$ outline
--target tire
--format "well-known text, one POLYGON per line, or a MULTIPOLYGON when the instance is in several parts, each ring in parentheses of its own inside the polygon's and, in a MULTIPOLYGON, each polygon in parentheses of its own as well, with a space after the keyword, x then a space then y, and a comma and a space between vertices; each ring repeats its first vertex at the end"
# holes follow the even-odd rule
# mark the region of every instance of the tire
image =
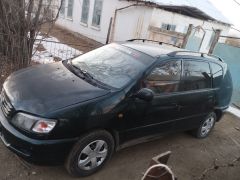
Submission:
POLYGON ((211 132, 213 129, 216 122, 217 117, 215 113, 213 112, 209 114, 204 120, 201 124, 199 128, 192 131, 192 134, 197 138, 202 139, 208 137, 211 132))
POLYGON ((111 134, 106 131, 102 130, 98 130, 87 134, 81 137, 79 141, 75 144, 68 156, 65 163, 65 167, 69 174, 73 176, 79 177, 83 177, 88 176, 93 174, 102 168, 111 157, 114 151, 114 140, 111 134))

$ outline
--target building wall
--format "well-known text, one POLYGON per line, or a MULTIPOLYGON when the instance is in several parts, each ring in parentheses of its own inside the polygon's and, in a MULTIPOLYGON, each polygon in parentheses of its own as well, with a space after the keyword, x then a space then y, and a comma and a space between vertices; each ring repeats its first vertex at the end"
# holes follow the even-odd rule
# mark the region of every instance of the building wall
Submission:
POLYGON ((227 38, 226 40, 226 44, 237 47, 240 47, 240 39, 227 38))
MULTIPOLYGON (((189 24, 193 24, 195 27, 198 26, 202 26, 206 33, 200 50, 202 52, 208 52, 209 48, 209 43, 211 39, 213 32, 212 28, 215 29, 221 29, 222 31, 222 35, 228 35, 229 31, 230 31, 230 27, 219 23, 206 21, 179 14, 159 9, 154 9, 150 24, 152 26, 157 27, 161 27, 163 23, 172 24, 176 25, 176 31, 180 33, 186 33, 188 28, 189 24)), ((203 33, 199 33, 199 38, 202 38, 203 33)), ((198 34, 195 35, 198 36, 198 34)))
POLYGON ((232 102, 240 106, 240 75, 239 77, 240 65, 239 56, 240 52, 240 48, 225 44, 221 43, 217 43, 213 53, 214 54, 222 58, 227 63, 230 70, 233 82, 233 91, 232 102))
POLYGON ((95 28, 97 27, 92 26, 92 22, 94 7, 94 0, 90 0, 90 7, 89 12, 88 23, 86 24, 81 23, 82 6, 83 0, 74 0, 73 13, 73 17, 72 19, 68 19, 66 15, 67 13, 67 8, 68 0, 66 0, 65 3, 65 17, 59 17, 57 21, 57 24, 61 26, 74 32, 77 32, 87 37, 95 40, 99 42, 104 43, 106 42, 107 35, 110 21, 110 18, 114 16, 114 13, 116 8, 120 8, 132 4, 130 3, 125 1, 113 0, 103 0, 103 4, 101 21, 100 28, 95 28))
MULTIPOLYGON (((112 30, 111 41, 123 41, 134 38, 143 38, 156 40, 169 41, 169 43, 172 43, 173 39, 168 37, 164 38, 164 34, 155 34, 150 30, 153 29, 161 28, 163 23, 176 25, 176 31, 180 34, 176 41, 177 45, 181 44, 182 40, 182 34, 186 34, 189 24, 193 24, 195 26, 202 26, 206 33, 200 51, 204 52, 208 52, 209 48, 209 43, 211 39, 213 33, 212 28, 222 30, 222 35, 228 35, 230 27, 219 23, 205 21, 197 19, 171 12, 155 8, 146 7, 134 7, 136 6, 119 11, 118 12, 116 18, 115 25, 112 30)), ((128 6, 134 3, 131 2, 115 0, 103 0, 103 6, 102 13, 100 29, 92 26, 91 27, 93 14, 94 4, 94 0, 90 0, 90 5, 89 16, 87 25, 81 23, 82 3, 83 0, 74 0, 73 19, 69 19, 60 17, 57 22, 57 24, 63 26, 71 31, 76 32, 102 43, 106 42, 107 35, 111 17, 114 17, 115 9, 128 6)), ((202 38, 202 33, 196 33, 197 38, 202 38)), ((67 8, 64 13, 67 14, 67 8)), ((66 7, 68 0, 66 0, 66 7)))
POLYGON ((146 7, 130 7, 130 8, 122 10, 123 11, 118 11, 116 18, 116 22, 115 25, 112 36, 115 37, 111 40, 116 41, 123 41, 135 38, 143 38, 147 39, 148 37, 148 29, 153 10, 152 8, 146 7))

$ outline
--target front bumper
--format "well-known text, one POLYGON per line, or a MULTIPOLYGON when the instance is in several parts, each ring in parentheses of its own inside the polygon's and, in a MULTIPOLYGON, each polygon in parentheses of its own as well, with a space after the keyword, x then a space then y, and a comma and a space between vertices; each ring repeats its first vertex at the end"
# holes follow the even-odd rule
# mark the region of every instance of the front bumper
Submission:
POLYGON ((0 137, 5 146, 12 151, 18 155, 26 160, 34 163, 43 164, 47 163, 48 164, 58 164, 62 162, 64 162, 64 160, 68 154, 74 144, 77 140, 77 138, 69 139, 47 140, 40 140, 32 139, 24 135, 14 128, 8 121, 3 114, 1 108, 0 109, 0 137))

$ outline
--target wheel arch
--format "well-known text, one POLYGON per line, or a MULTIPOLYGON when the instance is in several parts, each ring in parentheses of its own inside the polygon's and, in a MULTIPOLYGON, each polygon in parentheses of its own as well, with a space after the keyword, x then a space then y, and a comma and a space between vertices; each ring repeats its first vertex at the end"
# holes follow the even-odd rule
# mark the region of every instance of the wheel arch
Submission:
POLYGON ((214 112, 215 113, 217 118, 216 120, 218 123, 221 119, 223 115, 223 114, 222 110, 218 109, 215 109, 214 112))
POLYGON ((83 133, 82 136, 84 136, 86 134, 92 133, 96 131, 105 131, 109 133, 113 138, 114 142, 114 150, 116 151, 118 149, 120 140, 119 136, 119 132, 118 131, 111 128, 92 128, 94 129, 90 129, 83 133))

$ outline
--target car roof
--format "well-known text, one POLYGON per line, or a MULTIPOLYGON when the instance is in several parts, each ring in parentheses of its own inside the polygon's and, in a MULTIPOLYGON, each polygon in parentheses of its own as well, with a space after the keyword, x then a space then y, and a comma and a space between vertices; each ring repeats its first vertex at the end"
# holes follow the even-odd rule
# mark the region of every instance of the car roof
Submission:
POLYGON ((120 44, 144 53, 149 55, 153 57, 157 57, 161 55, 166 55, 172 52, 182 50, 179 48, 168 45, 163 44, 161 45, 160 45, 156 43, 152 43, 144 42, 145 43, 137 42, 128 42, 120 44))
POLYGON ((220 64, 225 62, 219 57, 213 55, 209 55, 204 53, 190 51, 185 49, 183 49, 166 44, 162 44, 149 42, 124 42, 126 43, 121 43, 121 45, 128 47, 146 54, 155 58, 163 55, 171 57, 181 58, 184 59, 188 58, 195 59, 203 59, 214 62, 220 63, 220 64))

